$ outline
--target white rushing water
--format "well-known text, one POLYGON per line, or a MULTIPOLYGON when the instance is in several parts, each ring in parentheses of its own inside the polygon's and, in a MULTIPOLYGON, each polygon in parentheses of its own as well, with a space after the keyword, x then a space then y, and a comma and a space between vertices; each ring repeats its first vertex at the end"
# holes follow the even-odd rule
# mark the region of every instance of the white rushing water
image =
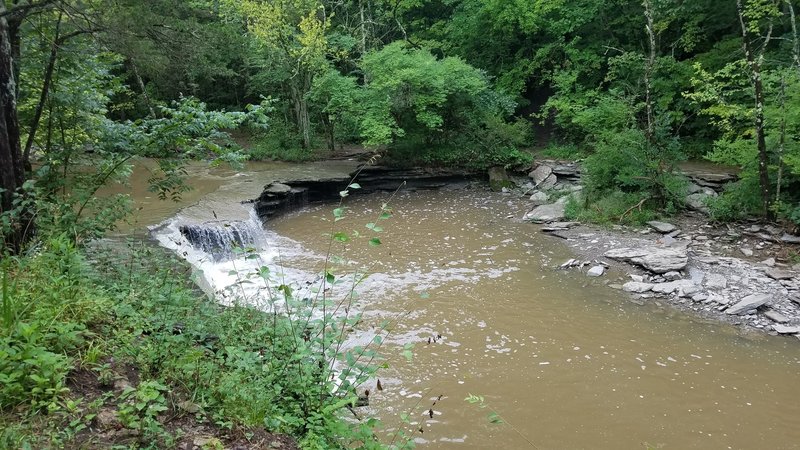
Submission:
POLYGON ((265 229, 255 212, 251 210, 249 219, 236 221, 216 221, 197 223, 180 214, 151 229, 151 233, 162 246, 175 252, 188 261, 196 271, 199 283, 209 294, 225 305, 237 303, 250 305, 269 312, 286 313, 286 306, 283 301, 283 295, 278 292, 278 287, 283 285, 291 287, 296 299, 311 299, 316 295, 312 290, 321 278, 314 272, 287 266, 284 262, 301 260, 319 262, 325 258, 308 250, 297 242, 265 229))

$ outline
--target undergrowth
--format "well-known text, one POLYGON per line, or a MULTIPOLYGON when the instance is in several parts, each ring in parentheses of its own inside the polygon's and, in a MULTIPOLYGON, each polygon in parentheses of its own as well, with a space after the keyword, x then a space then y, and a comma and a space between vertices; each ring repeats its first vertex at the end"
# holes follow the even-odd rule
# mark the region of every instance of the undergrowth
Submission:
MULTIPOLYGON (((88 250, 76 248, 65 236, 49 239, 29 255, 2 259, 2 324, 0 338, 0 448, 80 447, 85 448, 175 448, 194 426, 208 426, 223 434, 239 430, 262 430, 294 436, 301 448, 383 448, 372 432, 379 424, 375 419, 348 421, 344 417, 360 401, 355 388, 375 372, 381 338, 376 336, 373 348, 341 348, 343 333, 360 319, 356 316, 335 318, 336 303, 322 298, 317 306, 327 313, 317 317, 291 312, 301 302, 307 310, 307 299, 294 299, 291 286, 275 285, 268 267, 251 274, 241 273, 241 284, 261 279, 273 305, 281 304, 289 314, 257 309, 243 303, 224 307, 209 299, 189 281, 189 268, 162 250, 140 242, 88 250), (88 372, 93 384, 102 387, 99 392, 89 392, 74 379, 88 372), (114 419, 110 430, 96 420, 103 409, 111 409, 114 419), (336 358, 345 363, 334 365, 336 358)), ((327 272, 324 283, 352 285, 327 272)), ((241 250, 240 258, 253 258, 252 252, 241 250)), ((395 447, 408 446, 407 439, 400 439, 395 447)))

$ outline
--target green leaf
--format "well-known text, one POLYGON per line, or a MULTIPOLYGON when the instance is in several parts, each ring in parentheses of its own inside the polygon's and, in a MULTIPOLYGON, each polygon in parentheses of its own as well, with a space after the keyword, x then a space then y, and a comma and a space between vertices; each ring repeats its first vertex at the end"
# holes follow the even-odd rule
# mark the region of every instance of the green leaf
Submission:
POLYGON ((380 246, 382 243, 379 238, 372 238, 371 240, 370 238, 369 244, 372 246, 380 246))
POLYGON ((382 232, 383 230, 383 228, 379 226, 378 226, 374 223, 368 223, 365 227, 375 232, 382 232))
POLYGON ((357 189, 361 189, 361 188, 360 184, 356 183, 351 183, 348 187, 348 188, 357 189))
POLYGON ((349 242, 350 238, 346 233, 342 232, 338 232, 333 235, 334 240, 344 243, 349 242))
POLYGON ((420 296, 421 299, 428 299, 430 298, 430 294, 429 293, 424 291, 424 292, 421 293, 420 296))
POLYGON ((503 424, 504 422, 500 416, 496 413, 495 412, 491 412, 488 416, 489 422, 493 424, 503 424))

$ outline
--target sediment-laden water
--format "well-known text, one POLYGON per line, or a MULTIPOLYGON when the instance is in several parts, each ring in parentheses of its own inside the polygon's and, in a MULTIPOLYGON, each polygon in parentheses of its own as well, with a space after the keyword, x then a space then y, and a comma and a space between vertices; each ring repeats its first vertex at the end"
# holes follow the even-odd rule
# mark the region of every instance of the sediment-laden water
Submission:
MULTIPOLYGON (((371 275, 360 286, 356 307, 366 317, 353 339, 369 339, 373 325, 388 319, 398 321, 382 350, 390 367, 381 373, 382 392, 371 387, 371 411, 391 427, 405 427, 425 449, 528 448, 572 448, 612 449, 627 448, 800 448, 800 406, 796 401, 800 346, 788 339, 742 334, 733 327, 700 321, 653 302, 642 307, 628 301, 626 295, 603 285, 621 273, 593 280, 577 272, 560 272, 553 269, 572 255, 562 241, 538 233, 535 226, 513 221, 524 213, 525 202, 511 196, 470 189, 457 191, 405 192, 348 198, 346 219, 334 223, 331 205, 314 205, 271 222, 268 229, 251 242, 258 247, 258 264, 273 264, 293 283, 313 282, 327 262, 338 275, 365 268, 371 275), (377 235, 364 225, 375 222, 386 202, 393 209, 393 218, 378 223, 385 230, 377 235), (358 232, 361 237, 329 246, 331 231, 358 232), (485 409, 463 401, 470 394, 484 396, 485 409), (414 359, 409 362, 400 354, 404 344, 414 344, 414 359), (506 424, 490 424, 489 413, 498 413, 506 424), (400 413, 409 413, 414 425, 401 424, 400 413), (369 246, 369 239, 378 235, 383 245, 369 246)), ((213 257, 205 250, 192 245, 179 227, 211 221, 238 221, 236 226, 258 223, 240 201, 257 196, 260 187, 286 173, 314 170, 313 166, 260 166, 242 173, 196 173, 194 181, 209 189, 172 211, 140 212, 139 224, 163 224, 153 232, 161 243, 176 250, 203 271, 210 289, 224 296, 235 281, 229 274, 237 263, 213 257)))

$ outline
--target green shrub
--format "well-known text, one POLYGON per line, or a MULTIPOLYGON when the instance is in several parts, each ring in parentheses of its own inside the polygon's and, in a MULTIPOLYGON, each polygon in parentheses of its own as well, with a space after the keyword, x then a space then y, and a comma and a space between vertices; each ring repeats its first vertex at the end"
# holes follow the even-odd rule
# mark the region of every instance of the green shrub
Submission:
MULTIPOLYGON (((304 149, 301 145, 301 138, 293 128, 285 122, 277 119, 271 123, 269 130, 265 131, 254 130, 249 145, 245 152, 250 160, 259 161, 271 160, 293 162, 301 162, 310 161, 322 158, 326 152, 312 149, 304 149)), ((315 141, 315 147, 319 144, 315 141)))
POLYGON ((549 143, 547 147, 541 151, 541 157, 562 160, 581 160, 587 157, 590 153, 577 145, 571 144, 549 143))
POLYGON ((43 408, 54 410, 58 407, 58 399, 69 390, 65 386, 65 378, 72 365, 71 360, 62 354, 54 353, 47 341, 38 328, 37 324, 31 324, 20 322, 14 328, 11 334, 0 337, 0 411, 22 404, 28 404, 34 411, 43 408))

